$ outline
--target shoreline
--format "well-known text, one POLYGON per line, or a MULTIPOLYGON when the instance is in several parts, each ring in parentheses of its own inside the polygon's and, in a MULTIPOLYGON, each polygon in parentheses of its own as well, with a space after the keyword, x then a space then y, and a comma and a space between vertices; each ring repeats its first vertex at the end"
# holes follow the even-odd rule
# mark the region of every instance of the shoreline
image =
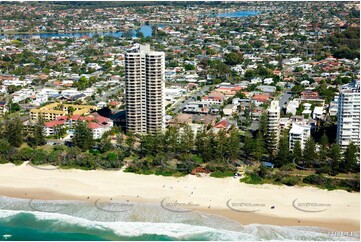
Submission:
POLYGON ((47 170, 41 170, 25 164, 18 166, 11 164, 2 164, 0 168, 0 196, 29 199, 50 200, 65 200, 84 201, 93 203, 100 199, 106 202, 110 199, 140 203, 147 203, 160 204, 165 200, 169 202, 190 202, 199 205, 191 209, 200 212, 220 216, 237 222, 242 225, 253 224, 267 224, 281 226, 312 226, 346 232, 360 232, 359 205, 359 193, 349 193, 341 190, 333 191, 326 191, 309 187, 293 187, 269 185, 261 185, 261 186, 244 184, 233 178, 220 179, 207 177, 188 176, 180 178, 155 176, 156 175, 140 175, 118 171, 47 170), (306 212, 297 210, 291 205, 296 195, 300 201, 309 202, 330 203, 330 207, 320 212, 306 212), (265 205, 255 212, 238 211, 239 207, 230 208, 226 202, 231 200, 235 202, 257 203, 265 205))

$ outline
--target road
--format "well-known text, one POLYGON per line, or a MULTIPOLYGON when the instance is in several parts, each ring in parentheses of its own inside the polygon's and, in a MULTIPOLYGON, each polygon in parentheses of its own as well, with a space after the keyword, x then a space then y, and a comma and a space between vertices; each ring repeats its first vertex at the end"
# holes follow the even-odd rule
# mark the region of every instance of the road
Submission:
POLYGON ((96 98, 96 100, 95 98, 96 102, 102 101, 107 102, 108 102, 110 96, 114 94, 117 94, 122 88, 124 91, 125 87, 115 87, 115 89, 111 90, 104 90, 103 94, 102 95, 104 96, 99 96, 97 93, 96 98))
POLYGON ((288 93, 287 89, 280 98, 279 103, 280 108, 282 109, 283 107, 289 100, 292 96, 292 94, 288 93))
POLYGON ((182 111, 186 105, 188 105, 189 102, 193 102, 196 101, 196 97, 198 96, 202 96, 201 97, 205 95, 205 92, 209 91, 209 90, 211 86, 207 85, 201 88, 201 89, 194 93, 190 93, 185 100, 183 98, 179 100, 178 101, 174 106, 178 106, 173 110, 174 113, 178 113, 182 111))

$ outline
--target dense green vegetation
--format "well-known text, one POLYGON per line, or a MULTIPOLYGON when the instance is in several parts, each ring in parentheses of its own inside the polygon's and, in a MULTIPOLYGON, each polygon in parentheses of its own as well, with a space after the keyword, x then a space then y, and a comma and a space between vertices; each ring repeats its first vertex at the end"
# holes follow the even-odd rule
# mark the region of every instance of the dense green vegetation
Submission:
POLYGON ((199 131, 195 139, 193 132, 189 126, 184 126, 182 133, 176 127, 171 127, 163 134, 159 133, 154 135, 151 134, 140 136, 139 140, 140 144, 137 148, 132 145, 132 141, 128 146, 132 154, 139 158, 131 163, 126 170, 127 171, 142 173, 163 174, 190 174, 194 168, 201 166, 211 172, 220 172, 213 175, 216 176, 228 176, 233 175, 236 171, 235 164, 231 162, 237 160, 239 153, 239 136, 236 129, 232 128, 227 132, 220 130, 217 135, 212 132, 199 131))
POLYGON ((359 58, 360 54, 359 46, 360 38, 360 29, 358 28, 353 28, 349 27, 346 31, 340 32, 338 32, 326 38, 326 43, 332 46, 337 47, 333 49, 333 56, 337 58, 345 58, 350 59, 359 58))
POLYGON ((359 192, 360 186, 359 175, 353 177, 349 179, 340 177, 328 177, 324 175, 320 174, 314 174, 306 175, 298 174, 295 168, 294 164, 290 164, 279 169, 273 169, 262 166, 258 169, 254 171, 248 172, 246 174, 240 181, 248 184, 252 184, 257 185, 266 183, 277 184, 277 185, 282 184, 289 186, 293 186, 297 185, 301 186, 308 185, 313 185, 323 189, 331 190, 340 189, 346 190, 350 192, 353 191, 359 192))

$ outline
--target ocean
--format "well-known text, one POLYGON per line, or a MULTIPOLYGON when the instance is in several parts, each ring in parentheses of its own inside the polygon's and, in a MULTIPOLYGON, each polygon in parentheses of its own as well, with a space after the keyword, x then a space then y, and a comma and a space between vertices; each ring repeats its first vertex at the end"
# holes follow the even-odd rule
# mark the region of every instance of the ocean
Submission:
POLYGON ((6 197, 0 197, 0 240, 14 241, 19 240, 46 240, 50 241, 59 240, 65 241, 70 240, 86 240, 90 241, 113 240, 127 240, 131 241, 144 240, 154 241, 193 240, 197 241, 212 240, 321 240, 358 240, 360 234, 340 234, 336 236, 332 234, 332 230, 314 227, 293 227, 255 224, 243 226, 235 222, 218 216, 201 213, 189 210, 169 211, 156 204, 138 203, 132 203, 125 201, 97 201, 93 203, 74 201, 48 201, 10 198, 6 197))

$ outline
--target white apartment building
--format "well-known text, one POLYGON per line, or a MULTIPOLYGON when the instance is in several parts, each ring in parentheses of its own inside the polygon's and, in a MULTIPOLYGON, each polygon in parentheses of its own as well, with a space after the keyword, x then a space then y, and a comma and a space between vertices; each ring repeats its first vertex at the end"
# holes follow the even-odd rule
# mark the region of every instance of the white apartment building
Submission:
POLYGON ((267 111, 268 112, 267 119, 267 133, 269 137, 273 134, 276 135, 276 142, 273 140, 268 139, 269 144, 269 147, 274 148, 274 149, 277 148, 278 140, 279 140, 280 130, 279 124, 280 118, 280 110, 279 101, 277 100, 273 100, 270 105, 270 106, 267 111))
POLYGON ((149 45, 140 45, 139 48, 133 49, 133 52, 129 52, 125 54, 126 106, 126 125, 127 131, 131 131, 135 133, 154 133, 162 131, 165 127, 165 97, 164 93, 165 85, 165 56, 164 52, 157 52, 151 51, 149 45))
POLYGON ((286 114, 292 113, 290 114, 295 115, 296 115, 298 107, 299 107, 299 102, 295 100, 291 100, 293 101, 289 101, 289 102, 286 109, 286 114))
POLYGON ((337 135, 337 139, 338 143, 342 149, 345 149, 351 141, 356 145, 360 145, 360 81, 354 81, 354 82, 344 85, 340 88, 340 90, 338 101, 338 116, 337 135))
POLYGON ((310 136, 311 134, 310 129, 311 131, 311 127, 308 125, 301 125, 296 123, 292 123, 292 127, 290 131, 289 132, 289 149, 292 150, 293 150, 294 147, 296 142, 299 141, 300 141, 301 147, 303 150, 307 140, 310 136))

